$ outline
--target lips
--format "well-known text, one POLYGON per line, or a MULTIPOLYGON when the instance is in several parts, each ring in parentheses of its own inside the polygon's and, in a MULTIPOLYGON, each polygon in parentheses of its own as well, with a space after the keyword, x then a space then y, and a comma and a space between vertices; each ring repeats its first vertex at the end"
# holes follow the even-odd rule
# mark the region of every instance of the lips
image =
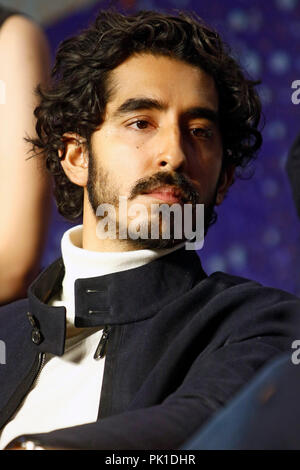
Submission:
POLYGON ((143 194, 155 199, 161 200, 168 203, 177 203, 181 202, 182 198, 182 194, 180 190, 180 189, 174 187, 166 186, 162 186, 154 189, 152 189, 144 193, 143 194))

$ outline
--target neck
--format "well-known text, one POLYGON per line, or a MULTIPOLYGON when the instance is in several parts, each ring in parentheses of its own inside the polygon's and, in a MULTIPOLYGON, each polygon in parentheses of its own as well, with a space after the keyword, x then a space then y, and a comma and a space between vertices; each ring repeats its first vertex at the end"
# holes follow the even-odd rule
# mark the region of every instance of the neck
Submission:
POLYGON ((82 242, 82 227, 78 226, 70 229, 65 233, 62 239, 62 253, 65 269, 65 274, 62 287, 63 287, 60 299, 67 308, 67 317, 69 322, 73 323, 75 310, 74 301, 74 282, 78 279, 97 277, 137 268, 151 262, 160 257, 166 255, 179 248, 179 246, 170 250, 131 250, 123 253, 113 252, 107 253, 97 250, 91 250, 83 249, 82 242))

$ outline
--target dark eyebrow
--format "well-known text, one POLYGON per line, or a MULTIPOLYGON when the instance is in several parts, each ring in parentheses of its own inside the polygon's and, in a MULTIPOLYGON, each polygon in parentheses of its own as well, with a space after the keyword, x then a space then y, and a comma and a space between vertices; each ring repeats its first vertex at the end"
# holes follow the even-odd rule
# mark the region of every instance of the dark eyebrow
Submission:
MULTIPOLYGON (((117 109, 113 114, 113 118, 119 117, 123 116, 128 113, 142 110, 146 110, 155 109, 160 111, 164 111, 167 109, 167 105, 160 101, 152 98, 140 97, 142 98, 131 98, 127 100, 121 105, 117 109)), ((186 110, 183 114, 184 117, 190 119, 204 118, 209 120, 216 125, 218 122, 218 113, 212 109, 205 107, 194 107, 186 110)))
POLYGON ((120 106, 117 109, 113 114, 113 117, 119 117, 124 115, 130 112, 136 111, 143 110, 155 109, 161 111, 166 110, 167 107, 161 102, 155 99, 147 98, 131 98, 127 100, 120 106))
POLYGON ((218 112, 206 107, 195 107, 187 110, 183 115, 189 119, 193 119, 202 118, 210 120, 213 124, 218 124, 219 120, 219 117, 218 112))

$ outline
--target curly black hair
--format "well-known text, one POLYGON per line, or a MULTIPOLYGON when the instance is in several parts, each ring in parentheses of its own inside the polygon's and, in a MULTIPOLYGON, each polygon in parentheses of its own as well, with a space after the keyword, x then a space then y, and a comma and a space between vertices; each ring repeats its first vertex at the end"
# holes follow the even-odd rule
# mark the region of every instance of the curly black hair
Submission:
POLYGON ((62 215, 71 220, 77 219, 83 212, 83 188, 72 183, 65 174, 60 162, 59 151, 65 156, 64 133, 71 132, 79 134, 89 145, 91 136, 103 121, 105 109, 110 96, 109 83, 110 72, 133 54, 148 53, 175 58, 202 69, 214 78, 219 97, 219 109, 220 129, 223 141, 223 166, 230 165, 243 168, 255 157, 262 143, 262 138, 259 126, 261 115, 261 103, 255 88, 258 83, 246 77, 237 61, 231 57, 229 48, 215 31, 203 23, 202 19, 191 13, 182 12, 169 14, 145 10, 129 16, 110 10, 100 12, 92 25, 77 35, 62 42, 58 50, 52 73, 52 83, 46 88, 38 87, 37 92, 40 98, 40 104, 35 110, 37 138, 26 138, 33 145, 32 152, 45 154, 47 168, 52 173, 55 183, 54 191, 59 211, 62 215))

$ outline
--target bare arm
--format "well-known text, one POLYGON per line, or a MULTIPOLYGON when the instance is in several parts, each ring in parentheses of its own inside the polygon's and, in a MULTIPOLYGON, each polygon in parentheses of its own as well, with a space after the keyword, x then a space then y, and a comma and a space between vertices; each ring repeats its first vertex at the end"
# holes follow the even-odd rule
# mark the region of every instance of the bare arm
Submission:
POLYGON ((5 303, 25 295, 28 284, 37 273, 42 252, 50 209, 50 189, 48 177, 43 169, 44 165, 42 159, 33 158, 27 161, 30 146, 24 140, 25 134, 34 135, 35 131, 35 119, 33 115, 34 108, 37 104, 37 98, 34 93, 36 85, 47 80, 50 66, 50 61, 48 45, 45 36, 39 27, 29 20, 21 16, 16 15, 9 18, 4 24, 0 33, 0 78, 5 85, 6 96, 5 103, 0 105, 0 265, 0 304, 5 303))

